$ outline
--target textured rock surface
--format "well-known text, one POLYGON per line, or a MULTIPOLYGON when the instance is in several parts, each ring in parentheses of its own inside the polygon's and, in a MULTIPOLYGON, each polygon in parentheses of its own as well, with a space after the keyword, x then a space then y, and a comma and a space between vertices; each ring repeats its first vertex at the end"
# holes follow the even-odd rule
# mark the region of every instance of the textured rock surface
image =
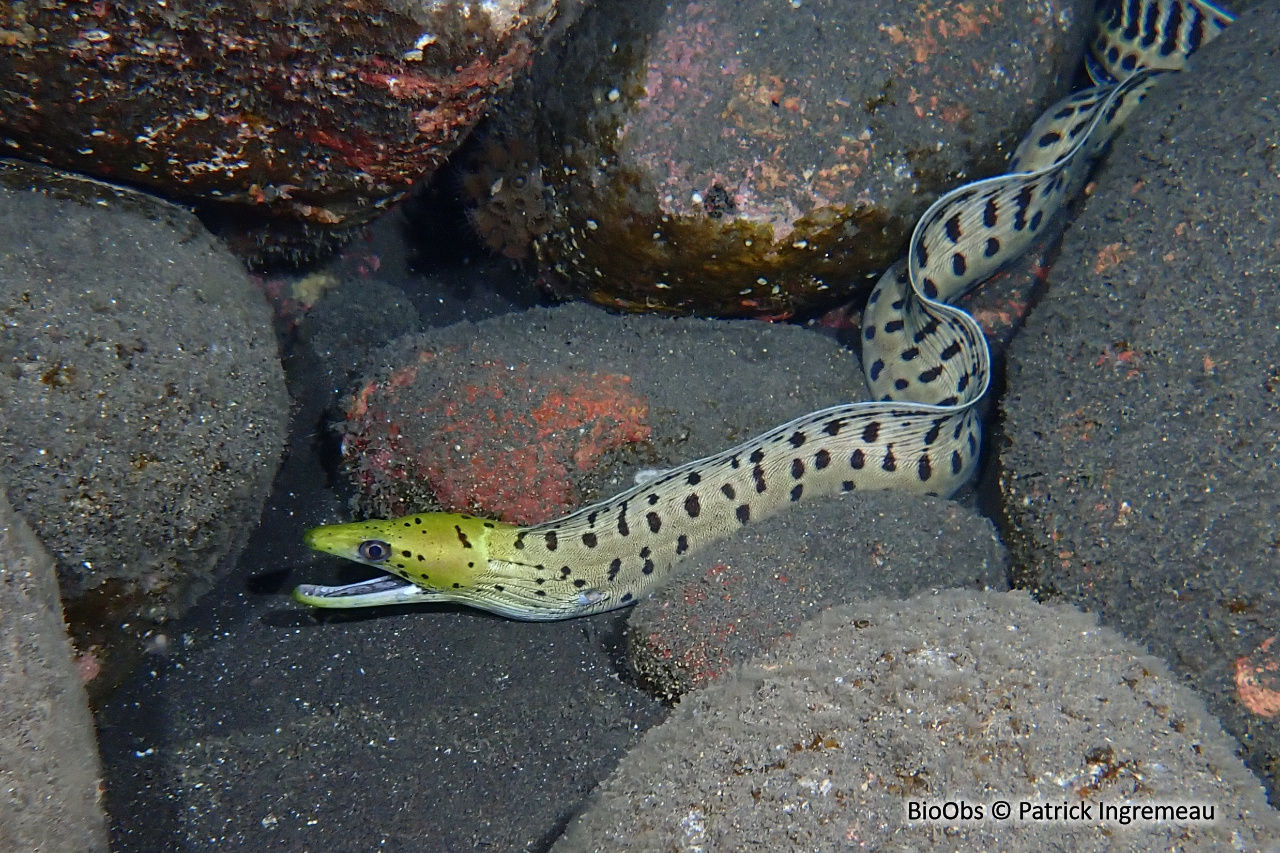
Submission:
POLYGON ((1235 744, 1164 664, 1073 608, 1036 605, 1025 593, 985 594, 951 591, 900 602, 876 602, 830 611, 801 630, 796 639, 740 668, 722 682, 684 698, 669 721, 648 732, 553 849, 562 851, 702 849, 826 850, 859 847, 881 850, 1271 850, 1280 838, 1280 817, 1267 805, 1261 786, 1234 754, 1235 744), (1091 802, 1094 819, 1077 823, 987 820, 926 822, 907 820, 906 803, 961 801, 990 807, 995 801, 1047 803, 1091 802), (1098 803, 1199 803, 1216 807, 1213 824, 1135 823, 1126 826, 1099 818, 1098 803))
POLYGON ((816 408, 859 398, 866 391, 854 356, 822 336, 793 327, 649 317, 618 317, 584 305, 567 305, 467 323, 396 341, 380 354, 381 368, 365 381, 349 408, 344 443, 349 470, 361 492, 359 508, 368 515, 388 516, 440 506, 525 523, 546 520, 629 487, 640 468, 672 466, 716 452, 816 408))
POLYGON ((352 380, 375 343, 384 344, 401 336, 417 331, 421 325, 420 314, 402 290, 375 279, 363 281, 349 281, 339 285, 307 313, 299 331, 299 340, 310 347, 315 356, 328 367, 336 382, 345 385, 352 380))
POLYGON ((866 1, 808 0, 804 3, 677 4, 601 3, 584 15, 566 41, 538 57, 530 82, 508 104, 475 168, 472 192, 481 202, 472 219, 497 249, 514 257, 531 239, 554 287, 617 308, 776 317, 845 300, 902 253, 909 230, 931 200, 964 178, 1002 171, 1005 156, 1038 113, 1061 93, 1075 72, 1094 4, 1069 0, 1036 6, 944 2, 919 5, 866 1))
MULTIPOLYGON (((555 0, 505 0, 480 4, 378 0, 356 3, 169 0, 161 4, 128 0, 108 3, 66 2, 5 4, 0 10, 0 122, 9 153, 156 190, 178 199, 235 206, 228 218, 241 228, 255 220, 276 220, 278 228, 258 234, 277 242, 289 235, 314 247, 338 232, 365 223, 416 181, 434 171, 479 118, 494 95, 528 61, 545 26, 557 12, 555 0)), ((245 252, 273 248, 244 243, 245 252)))
POLYGON ((81 607, 72 620, 108 621, 142 615, 147 621, 171 615, 211 583, 216 566, 236 554, 256 522, 282 450, 289 408, 268 309, 236 260, 185 211, 131 193, 117 194, 84 181, 51 179, 32 169, 6 169, 0 177, 0 464, 9 501, 55 555, 63 597, 81 607), (46 187, 44 192, 27 189, 33 180, 46 187))
POLYGON ((104 817, 98 801, 101 774, 93 723, 63 621, 53 559, 0 495, 0 850, 54 853, 105 853, 107 845, 104 817))
POLYGON ((1244 745, 1247 763, 1280 795, 1279 667, 1270 649, 1280 630, 1280 479, 1275 453, 1280 440, 1280 302, 1275 285, 1280 269, 1280 229, 1273 211, 1280 186, 1275 94, 1280 88, 1280 60, 1274 35, 1280 25, 1280 4, 1270 0, 1248 10, 1215 42, 1196 55, 1190 72, 1165 79, 1133 117, 1097 178, 1098 189, 1067 237, 1047 296, 1011 349, 1003 457, 1010 544, 1028 587, 1078 603, 1164 658, 1204 696, 1210 708, 1244 745))
POLYGON ((878 598, 905 598, 923 591, 957 587, 1008 590, 1008 557, 988 520, 954 502, 910 495, 863 492, 793 509, 748 528, 692 557, 671 580, 638 604, 628 620, 628 659, 645 688, 669 701, 721 677, 730 668, 792 636, 801 624, 830 607, 878 598))

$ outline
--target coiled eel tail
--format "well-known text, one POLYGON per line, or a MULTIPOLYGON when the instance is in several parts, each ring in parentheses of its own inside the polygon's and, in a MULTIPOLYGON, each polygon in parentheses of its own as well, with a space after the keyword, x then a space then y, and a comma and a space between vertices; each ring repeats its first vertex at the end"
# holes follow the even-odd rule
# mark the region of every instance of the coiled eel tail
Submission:
POLYGON ((916 223, 905 258, 885 273, 871 294, 863 319, 863 366, 875 402, 840 405, 810 413, 728 450, 680 466, 611 498, 550 522, 522 527, 460 514, 434 513, 317 527, 305 534, 308 547, 384 570, 389 575, 345 586, 298 586, 294 599, 317 608, 348 608, 412 602, 456 602, 522 620, 559 620, 625 607, 663 581, 680 559, 792 504, 843 492, 888 489, 949 496, 974 474, 983 428, 976 409, 990 382, 990 351, 974 318, 951 304, 1025 250, 1084 180, 1092 161, 1160 75, 1182 69, 1189 54, 1219 34, 1233 18, 1204 0, 1112 0, 1100 13, 1089 68, 1097 86, 1073 94, 1051 107, 1035 124, 1017 150, 1008 173, 962 186, 940 197, 916 223))

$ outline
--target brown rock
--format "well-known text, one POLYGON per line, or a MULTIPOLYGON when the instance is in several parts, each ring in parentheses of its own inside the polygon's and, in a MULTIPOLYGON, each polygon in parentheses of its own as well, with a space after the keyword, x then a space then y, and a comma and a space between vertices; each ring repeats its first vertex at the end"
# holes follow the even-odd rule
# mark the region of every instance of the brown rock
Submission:
POLYGON ((148 188, 185 201, 231 205, 237 220, 290 222, 313 247, 369 220, 442 162, 483 113, 491 97, 527 62, 558 5, 552 0, 511 0, 487 4, 406 3, 395 0, 356 0, 349 2, 170 1, 55 2, 0 5, 0 127, 8 152, 99 177, 148 188))
POLYGON ((514 257, 530 239, 554 289, 615 308, 777 318, 844 301, 901 254, 914 220, 937 195, 965 180, 1002 171, 1005 156, 1041 109, 1062 92, 1080 57, 1092 9, 1090 2, 1060 2, 1048 10, 952 2, 921 7, 867 0, 854 4, 809 0, 802 3, 689 4, 631 3, 625 15, 606 2, 585 13, 566 41, 537 59, 531 79, 505 109, 495 131, 469 192, 479 201, 473 218, 494 247, 514 257))
POLYGON ((546 521, 623 490, 642 469, 671 467, 718 451, 801 414, 858 396, 860 381, 852 355, 823 336, 789 325, 612 315, 587 305, 574 303, 551 309, 536 309, 401 337, 382 350, 348 406, 343 441, 347 472, 359 492, 357 514, 384 517, 435 508, 474 513, 522 524, 546 521))

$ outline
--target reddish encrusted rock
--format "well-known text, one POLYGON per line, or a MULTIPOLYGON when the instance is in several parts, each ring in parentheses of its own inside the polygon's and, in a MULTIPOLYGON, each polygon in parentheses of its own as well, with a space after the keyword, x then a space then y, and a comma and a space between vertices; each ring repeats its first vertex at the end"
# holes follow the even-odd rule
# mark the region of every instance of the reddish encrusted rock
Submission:
POLYGON ((357 493, 353 505, 357 515, 385 517, 435 509, 467 512, 522 524, 545 521, 624 490, 646 471, 668 468, 722 450, 802 414, 844 400, 857 399, 862 384, 853 355, 829 338, 791 325, 614 315, 579 302, 550 309, 534 309, 399 337, 378 352, 347 405, 343 433, 343 466, 357 493))
POLYGON ((901 255, 914 220, 937 195, 965 180, 1002 171, 1007 156, 1038 113, 1064 92, 1081 56, 1094 5, 1086 0, 1055 0, 1039 6, 957 2, 893 3, 885 0, 777 2, 754 1, 736 4, 631 2, 625 15, 606 2, 585 13, 565 41, 542 54, 494 124, 469 187, 481 232, 500 252, 515 257, 531 242, 549 284, 562 294, 583 295, 614 308, 776 318, 840 303, 901 255))
POLYGON ((604 452, 649 438, 648 404, 629 387, 631 378, 619 374, 561 370, 474 360, 470 352, 451 347, 437 352, 425 349, 418 352, 419 364, 400 367, 381 380, 366 380, 348 407, 343 452, 370 513, 386 516, 402 515, 429 504, 450 511, 472 512, 514 523, 532 523, 569 512, 581 503, 572 478, 592 468, 604 452))
MULTIPOLYGON (((525 68, 558 5, 554 0, 499 0, 482 3, 382 0, 280 2, 276 0, 165 0, 51 0, 39 3, 0 4, 0 133, 10 154, 149 189, 189 202, 230 205, 226 218, 266 225, 257 239, 316 246, 366 222, 443 162, 514 73, 525 68)), ((243 251, 271 251, 272 244, 243 243, 243 251)))

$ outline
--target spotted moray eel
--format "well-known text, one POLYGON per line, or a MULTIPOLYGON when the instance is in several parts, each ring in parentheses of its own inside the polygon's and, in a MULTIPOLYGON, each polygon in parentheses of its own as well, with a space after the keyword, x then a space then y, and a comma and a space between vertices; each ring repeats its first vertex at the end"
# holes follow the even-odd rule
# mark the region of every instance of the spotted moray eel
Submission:
POLYGON ((981 444, 980 402, 990 382, 990 355, 982 330, 968 314, 950 304, 1023 252, 1076 189, 1121 122, 1162 74, 1182 69, 1188 56, 1232 22, 1231 15, 1201 0, 1111 0, 1101 11, 1088 65, 1096 84, 1055 104, 1038 120, 1015 153, 1008 173, 962 186, 937 199, 915 226, 905 258, 886 272, 871 294, 863 319, 863 364, 874 402, 840 405, 810 413, 731 449, 676 467, 607 500, 546 523, 522 527, 460 514, 435 513, 318 527, 305 534, 309 547, 385 570, 390 575, 342 586, 299 585, 293 598, 315 607, 346 608, 408 602, 457 602, 521 620, 559 620, 625 607, 663 581, 677 561, 749 524, 801 501, 843 492, 888 489, 949 496, 974 473, 981 444))

